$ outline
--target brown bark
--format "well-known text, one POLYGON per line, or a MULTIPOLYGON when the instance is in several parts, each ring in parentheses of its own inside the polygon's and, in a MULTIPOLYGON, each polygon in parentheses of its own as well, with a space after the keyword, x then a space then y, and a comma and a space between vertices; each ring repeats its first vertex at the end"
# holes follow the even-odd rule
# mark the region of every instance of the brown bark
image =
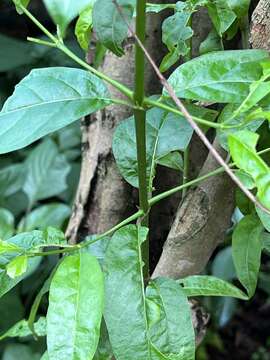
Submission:
POLYGON ((270 51, 270 4, 269 0, 260 0, 259 3, 254 11, 252 16, 251 33, 250 41, 253 48, 261 48, 270 51))

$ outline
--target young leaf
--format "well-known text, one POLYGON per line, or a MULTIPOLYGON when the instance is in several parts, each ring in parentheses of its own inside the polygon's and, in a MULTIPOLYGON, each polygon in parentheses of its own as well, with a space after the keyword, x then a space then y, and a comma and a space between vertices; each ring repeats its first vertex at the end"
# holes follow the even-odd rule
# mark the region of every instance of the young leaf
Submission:
MULTIPOLYGON (((8 210, 3 208, 0 208, 0 239, 4 239, 3 240, 10 238, 13 235, 14 231, 14 217, 12 213, 8 210)), ((1 249, 0 252, 1 254, 1 249)))
POLYGON ((59 266, 52 280, 49 298, 49 306, 47 316, 47 345, 49 358, 65 360, 79 360, 92 359, 95 353, 98 344, 104 297, 104 292, 103 275, 97 260, 87 252, 82 252, 75 255, 66 257, 59 266))
POLYGON ((24 250, 20 247, 10 242, 5 241, 1 240, 0 241, 0 254, 3 254, 9 252, 13 252, 17 253, 22 251, 24 250))
POLYGON ((76 24, 75 30, 75 34, 80 45, 83 50, 87 51, 89 46, 90 39, 90 35, 92 30, 93 24, 92 18, 93 6, 95 0, 92 0, 85 9, 81 12, 76 24))
POLYGON ((12 261, 7 264, 6 269, 8 276, 9 276, 13 279, 20 276, 26 272, 28 263, 28 259, 26 255, 22 255, 22 256, 15 257, 12 261))
POLYGON ((52 132, 60 129, 86 115, 96 111, 111 103, 107 89, 101 80, 87 71, 77 69, 58 67, 60 68, 53 68, 35 69, 17 85, 14 93, 6 102, 0 114, 0 134, 1 138, 0 149, 0 153, 4 153, 19 149, 28 145, 40 138, 52 132))
POLYGON ((51 203, 49 204, 43 205, 30 212, 27 216, 22 218, 18 225, 18 231, 31 231, 36 229, 43 230, 49 226, 61 228, 65 220, 69 217, 71 210, 67 205, 60 203, 51 203))
MULTIPOLYGON (((179 97, 195 100, 215 102, 226 103, 241 103, 249 93, 249 87, 252 82, 259 80, 262 74, 262 70, 260 62, 268 58, 268 53, 263 50, 236 50, 232 51, 222 51, 209 53, 196 58, 178 67, 169 78, 169 82, 179 97)), ((168 96, 167 92, 164 89, 164 95, 168 96)))
POLYGON ((66 160, 64 155, 60 154, 56 144, 49 138, 48 138, 42 142, 31 152, 26 161, 27 174, 23 190, 27 196, 32 207, 36 201, 57 195, 67 188, 66 178, 70 170, 70 166, 66 160))
POLYGON ((186 41, 193 36, 193 32, 192 28, 188 24, 189 20, 192 13, 183 9, 180 13, 180 11, 169 17, 163 22, 162 27, 162 40, 164 44, 169 48, 169 52, 162 61, 160 67, 160 71, 164 72, 172 66, 178 60, 181 55, 183 56, 187 54, 189 50, 186 41))
POLYGON ((249 297, 253 296, 256 288, 258 275, 260 266, 261 253, 262 249, 262 234, 263 228, 258 218, 253 215, 247 215, 239 222, 235 229, 233 233, 232 242, 232 250, 233 258, 238 278, 242 284, 246 289, 249 297))
POLYGON ((168 279, 156 279, 150 283, 145 294, 143 275, 143 265, 140 248, 147 235, 148 229, 142 227, 138 228, 134 225, 128 225, 117 231, 112 238, 107 249, 104 267, 105 277, 105 319, 108 329, 114 355, 119 360, 134 360, 134 352, 136 356, 136 360, 165 359, 171 358, 176 360, 185 359, 189 360, 194 359, 194 335, 190 315, 190 311, 187 300, 180 287, 175 281, 168 279))
POLYGON ((49 13, 56 25, 58 25, 62 36, 64 36, 66 29, 71 21, 81 13, 89 4, 89 0, 81 0, 77 1, 71 0, 60 1, 56 0, 43 0, 44 3, 49 13))
MULTIPOLYGON (((122 56, 124 53, 122 46, 122 43, 127 36, 128 28, 126 23, 115 5, 112 0, 99 0, 94 3, 93 12, 93 24, 94 30, 99 41, 106 47, 118 56, 122 56)), ((135 0, 118 0, 117 2, 121 8, 123 15, 127 21, 131 20, 133 15, 135 4, 135 0)))
POLYGON ((246 300, 248 299, 247 295, 245 294, 239 289, 233 285, 221 279, 217 278, 213 276, 208 276, 204 275, 202 276, 198 275, 194 275, 183 279, 178 281, 183 287, 184 291, 187 296, 226 296, 246 300))

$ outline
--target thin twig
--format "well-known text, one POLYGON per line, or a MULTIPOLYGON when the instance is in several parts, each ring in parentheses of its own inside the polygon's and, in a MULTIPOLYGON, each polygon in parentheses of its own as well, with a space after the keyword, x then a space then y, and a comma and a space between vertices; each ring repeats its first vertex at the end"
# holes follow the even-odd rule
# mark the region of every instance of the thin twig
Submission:
POLYGON ((116 7, 120 15, 125 22, 130 32, 136 41, 143 51, 147 59, 154 70, 161 83, 167 91, 170 96, 175 103, 178 108, 189 123, 192 127, 201 140, 205 145, 219 164, 223 167, 225 171, 235 183, 243 192, 254 204, 265 212, 270 214, 270 210, 268 209, 262 204, 256 198, 242 183, 239 179, 233 172, 228 165, 221 156, 212 145, 201 129, 193 119, 191 115, 186 108, 182 102, 177 96, 174 90, 168 82, 164 77, 160 71, 158 67, 145 47, 131 27, 125 17, 120 6, 116 0, 112 0, 116 7))

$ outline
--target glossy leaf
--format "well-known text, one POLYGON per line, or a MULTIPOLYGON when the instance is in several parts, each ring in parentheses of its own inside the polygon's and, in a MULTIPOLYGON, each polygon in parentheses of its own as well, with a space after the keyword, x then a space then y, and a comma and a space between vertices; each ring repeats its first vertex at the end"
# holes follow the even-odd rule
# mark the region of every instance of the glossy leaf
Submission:
POLYGON ((60 29, 62 36, 65 34, 66 29, 71 21, 78 16, 81 11, 89 5, 89 0, 81 0, 77 1, 71 0, 66 0, 62 1, 56 0, 43 0, 48 12, 54 21, 56 25, 58 25, 60 29))
POLYGON ((136 353, 136 360, 159 359, 194 359, 194 335, 190 315, 190 311, 187 300, 180 287, 175 281, 168 279, 157 279, 149 283, 145 293, 142 269, 143 265, 140 247, 146 238, 148 229, 142 227, 138 228, 134 225, 128 225, 117 231, 112 238, 107 249, 104 267, 105 277, 105 318, 114 354, 118 360, 133 360, 136 353))
MULTIPOLYGON (((112 0, 99 0, 95 2, 93 9, 93 24, 94 30, 98 39, 101 43, 115 54, 121 57, 124 53, 122 46, 122 44, 127 35, 128 29, 127 25, 123 18, 116 7, 112 0)), ((117 2, 120 7, 122 11, 122 15, 125 17, 126 21, 130 21, 133 15, 135 4, 135 0, 118 0, 117 2)))
POLYGON ((198 275, 194 275, 183 279, 179 281, 183 288, 187 296, 227 296, 247 300, 248 298, 242 291, 233 285, 221 279, 217 278, 213 276, 208 276, 204 275, 202 276, 198 275))
POLYGON ((7 264, 6 269, 8 276, 12 278, 13 279, 20 276, 26 272, 27 271, 28 259, 26 255, 24 255, 16 257, 7 264))
POLYGON ((36 201, 57 195, 66 189, 67 185, 66 180, 67 175, 70 171, 70 167, 65 158, 62 154, 60 154, 58 149, 54 142, 49 138, 41 143, 31 152, 26 161, 27 177, 23 189, 28 198, 31 205, 33 205, 36 201))
MULTIPOLYGON (((0 239, 4 239, 3 240, 7 239, 13 235, 14 231, 14 217, 12 213, 6 209, 2 208, 0 208, 0 239)), ((0 254, 1 252, 1 244, 0 246, 0 254)))
POLYGON ((103 275, 96 259, 88 253, 83 252, 65 258, 59 266, 52 280, 49 298, 49 306, 47 316, 47 345, 49 358, 65 360, 79 360, 92 359, 95 353, 98 344, 100 327, 103 308, 104 294, 103 275))
MULTIPOLYGON (((241 103, 249 93, 249 87, 252 82, 259 80, 262 74, 262 69, 259 63, 268 58, 268 53, 262 50, 237 50, 233 51, 222 51, 209 53, 196 58, 178 67, 169 78, 169 82, 176 92, 177 96, 188 99, 224 103, 241 103)), ((168 96, 165 90, 163 95, 168 96)))
POLYGON ((70 207, 64 204, 60 203, 52 203, 44 205, 37 208, 31 212, 25 217, 21 219, 20 223, 18 225, 18 231, 31 231, 36 229, 43 230, 50 226, 61 228, 64 222, 69 216, 71 212, 70 207))
POLYGON ((239 222, 235 229, 233 233, 232 240, 232 253, 237 275, 239 279, 242 284, 246 289, 249 297, 253 296, 256 288, 258 275, 260 266, 261 253, 262 249, 262 234, 263 228, 258 218, 252 215, 247 215, 239 222))
POLYGON ((40 138, 52 132, 60 129, 86 115, 96 111, 104 107, 110 103, 108 91, 102 81, 95 76, 86 71, 77 69, 59 67, 55 68, 35 69, 17 85, 13 94, 6 102, 0 114, 0 134, 1 138, 0 147, 0 153, 4 153, 19 149, 28 145, 40 138), (50 91, 53 87, 54 91, 50 91))

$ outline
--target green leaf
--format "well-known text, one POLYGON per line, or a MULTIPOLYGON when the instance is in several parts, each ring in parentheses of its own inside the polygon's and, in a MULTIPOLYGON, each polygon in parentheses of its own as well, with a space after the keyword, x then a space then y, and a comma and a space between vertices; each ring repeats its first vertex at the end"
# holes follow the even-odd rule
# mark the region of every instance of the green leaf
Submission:
MULTIPOLYGON (((0 339, 1 341, 7 338, 22 337, 26 337, 32 335, 32 333, 30 329, 26 320, 22 320, 20 321, 14 325, 2 335, 1 334, 0 339)), ((46 334, 46 318, 44 317, 40 317, 38 321, 34 324, 35 330, 38 336, 45 336, 46 334)))
POLYGON ((183 159, 180 153, 176 151, 165 155, 160 158, 157 159, 157 164, 171 168, 177 170, 183 171, 183 159))
POLYGON ((169 52, 163 60, 160 66, 160 71, 164 72, 170 68, 179 58, 181 55, 183 56, 187 54, 189 50, 189 48, 185 42, 193 36, 193 30, 188 24, 192 12, 184 10, 180 12, 177 12, 173 15, 165 19, 162 25, 162 40, 169 50, 169 52))
POLYGON ((263 118, 258 117, 250 122, 246 121, 246 114, 239 114, 235 117, 232 116, 234 112, 235 112, 239 105, 237 104, 227 104, 223 109, 218 118, 218 122, 226 126, 235 126, 235 128, 223 129, 218 129, 217 134, 219 141, 222 147, 226 150, 228 150, 228 138, 230 134, 236 133, 242 129, 249 130, 254 132, 260 127, 263 122, 263 118))
POLYGON ((75 34, 77 38, 78 42, 83 50, 87 51, 89 46, 91 31, 92 31, 93 23, 92 17, 93 7, 95 0, 92 0, 85 9, 81 12, 76 24, 75 30, 75 34))
POLYGON ((46 351, 42 356, 40 360, 49 360, 48 352, 46 351))
POLYGON ((213 275, 214 276, 223 280, 228 281, 234 280, 236 278, 236 274, 232 257, 232 250, 231 246, 229 246, 225 248, 221 250, 220 250, 213 260, 212 267, 211 271, 213 275))
MULTIPOLYGON (((147 145, 147 179, 149 188, 151 188, 155 172, 156 165, 159 159, 173 151, 180 150, 184 150, 190 142, 193 131, 191 127, 184 118, 164 111, 157 108, 154 108, 146 112, 146 129, 147 137, 146 141, 147 145)), ((113 139, 113 152, 119 169, 123 177, 133 186, 138 187, 137 161, 136 142, 134 116, 121 122, 116 128, 113 139)))
POLYGON ((134 352, 137 360, 157 359, 172 359, 176 360, 189 359, 194 359, 194 335, 190 315, 190 311, 187 300, 179 285, 174 280, 166 279, 156 279, 149 284, 145 294, 143 275, 143 264, 140 247, 147 237, 148 229, 142 227, 138 228, 134 225, 128 225, 115 232, 109 244, 106 254, 104 267, 105 277, 105 318, 114 354, 118 360, 134 360, 134 352))
POLYGON ((215 51, 221 51, 222 49, 222 41, 220 37, 215 30, 216 29, 212 29, 209 33, 205 40, 201 43, 199 49, 200 55, 215 51))
POLYGON ((61 228, 65 220, 69 217, 71 212, 70 207, 64 204, 60 203, 52 203, 44 205, 37 208, 31 212, 25 217, 21 219, 20 223, 18 225, 18 231, 31 231, 36 229, 43 230, 49 226, 61 228))
POLYGON ((5 348, 2 360, 19 360, 17 359, 24 360, 40 360, 40 354, 36 353, 34 353, 32 349, 28 346, 27 345, 12 343, 14 344, 8 344, 5 348))
POLYGON ((0 170, 0 178, 1 198, 5 198, 14 194, 19 191, 22 187, 25 181, 25 177, 26 173, 24 165, 20 164, 14 164, 6 167, 0 170))
POLYGON ((44 3, 48 12, 52 18, 56 25, 58 25, 62 36, 64 36, 66 29, 72 20, 80 14, 89 4, 89 0, 78 0, 80 1, 68 0, 63 1, 55 0, 43 0, 44 3))
POLYGON ((252 215, 247 215, 238 223, 233 233, 232 240, 232 253, 237 275, 239 279, 242 284, 246 289, 249 297, 253 296, 256 288, 258 275, 260 266, 261 253, 262 249, 262 234, 263 228, 258 218, 252 215))
POLYGON ((55 68, 48 68, 32 70, 30 74, 23 79, 17 86, 14 93, 6 102, 0 114, 0 153, 6 153, 27 146, 43 136, 60 129, 86 115, 96 111, 111 103, 107 89, 101 80, 87 71, 76 69, 59 67, 55 68))
POLYGON ((65 360, 79 360, 92 359, 97 348, 103 308, 104 294, 103 275, 97 260, 88 253, 82 252, 74 255, 66 257, 59 266, 52 280, 49 298, 49 306, 47 316, 47 342, 49 358, 65 360))
POLYGON ((251 176, 254 180, 258 189, 258 198, 266 207, 270 207, 269 181, 270 171, 266 163, 259 156, 256 151, 256 146, 259 136, 258 134, 252 132, 247 130, 243 130, 229 136, 228 140, 229 144, 230 153, 233 159, 237 166, 251 176))
POLYGON ((159 4, 151 3, 147 3, 146 6, 146 11, 149 12, 158 13, 167 9, 175 9, 175 4, 159 4))
POLYGON ((60 154, 56 144, 49 138, 40 143, 29 155, 25 163, 27 171, 26 180, 23 189, 29 200, 31 207, 36 201, 48 198, 59 194, 67 188, 66 178, 70 170, 70 167, 63 154, 60 154))
POLYGON ((127 25, 122 16, 123 15, 128 22, 131 21, 133 15, 135 4, 135 0, 118 0, 117 2, 120 7, 122 11, 122 15, 119 12, 112 0, 99 0, 94 3, 93 12, 93 27, 97 37, 100 42, 111 51, 118 56, 122 56, 124 53, 122 46, 123 41, 127 36, 128 29, 127 25))
POLYGON ((16 9, 19 14, 23 14, 23 12, 20 7, 20 5, 24 6, 26 8, 30 2, 30 0, 12 0, 14 3, 16 7, 16 9))
POLYGON ((263 246, 262 244, 264 250, 266 250, 270 255, 270 234, 266 232, 263 232, 262 235, 262 242, 263 246))
POLYGON ((183 287, 184 291, 186 295, 191 297, 196 296, 227 296, 241 299, 246 300, 248 299, 247 295, 245 294, 239 289, 233 285, 223 280, 213 276, 208 276, 204 275, 202 276, 198 275, 194 275, 183 279, 178 281, 183 287))
POLYGON ((208 2, 207 7, 209 15, 220 37, 226 32, 236 19, 237 17, 236 15, 229 6, 227 0, 216 0, 212 2, 208 2))
POLYGON ((270 232, 270 215, 268 214, 264 211, 256 206, 256 211, 265 229, 269 232, 270 232))
POLYGON ((99 342, 97 350, 93 359, 96 360, 111 360, 113 356, 113 354, 110 342, 108 333, 104 319, 103 320, 101 326, 99 342))
MULTIPOLYGON (((8 210, 3 208, 0 208, 0 239, 4 239, 3 240, 10 238, 13 235, 14 231, 14 217, 12 213, 8 210)), ((1 249, 0 251, 1 254, 1 249)), ((0 247, 1 248, 1 244, 0 247)))
POLYGON ((248 14, 248 12, 250 4, 250 0, 227 0, 228 6, 234 11, 236 15, 240 18, 248 14))
MULTIPOLYGON (((241 103, 249 93, 249 87, 252 82, 259 80, 262 74, 262 69, 259 63, 268 58, 268 53, 262 50, 234 50, 232 51, 222 51, 209 53, 196 58, 178 67, 169 78, 169 82, 179 97, 188 99, 224 103, 241 103)), ((168 96, 167 92, 164 89, 164 95, 168 96)))
POLYGON ((26 272, 28 263, 28 259, 26 255, 24 255, 16 257, 7 264, 6 269, 8 276, 9 276, 13 279, 20 276, 26 272))
POLYGON ((31 46, 29 43, 17 40, 13 38, 0 34, 0 46, 3 52, 4 56, 1 56, 0 61, 0 72, 5 72, 13 70, 21 66, 29 64, 33 61, 33 58, 30 56, 31 46), (19 52, 20 56, 17 56, 19 52))
POLYGON ((13 252, 17 253, 22 251, 23 249, 20 247, 12 243, 6 241, 0 240, 0 254, 3 254, 9 252, 13 252))

